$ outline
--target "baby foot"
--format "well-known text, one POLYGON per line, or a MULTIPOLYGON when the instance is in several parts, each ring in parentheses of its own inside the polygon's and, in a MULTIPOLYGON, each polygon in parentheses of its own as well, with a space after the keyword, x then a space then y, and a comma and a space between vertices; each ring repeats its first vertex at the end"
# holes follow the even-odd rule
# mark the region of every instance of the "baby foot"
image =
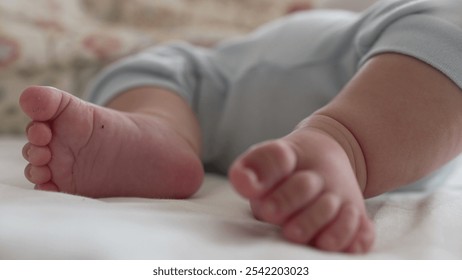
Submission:
POLYGON ((49 87, 30 87, 24 91, 20 98, 21 108, 32 120, 27 129, 28 143, 24 146, 23 154, 29 164, 25 169, 25 176, 41 190, 57 191, 97 198, 115 196, 181 198, 189 196, 197 190, 201 183, 203 174, 201 162, 186 141, 179 136, 165 121, 154 116, 121 112, 97 106, 83 101, 67 93, 49 87))
POLYGON ((329 251, 339 251, 357 253, 367 252, 373 243, 374 235, 374 230, 371 222, 367 216, 361 192, 348 158, 343 149, 329 136, 316 130, 304 129, 297 129, 291 134, 283 138, 262 143, 253 147, 236 160, 230 169, 229 176, 231 182, 239 193, 250 200, 253 213, 258 218, 267 222, 281 226, 283 234, 287 239, 296 243, 307 244, 329 251))

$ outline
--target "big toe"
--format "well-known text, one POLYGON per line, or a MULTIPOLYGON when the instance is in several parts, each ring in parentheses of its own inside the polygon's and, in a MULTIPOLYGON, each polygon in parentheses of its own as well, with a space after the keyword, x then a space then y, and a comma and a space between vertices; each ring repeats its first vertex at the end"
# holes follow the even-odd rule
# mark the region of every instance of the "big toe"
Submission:
POLYGON ((57 89, 49 87, 35 86, 31 86, 24 90, 20 97, 19 103, 22 109, 32 120, 39 121, 47 121, 51 119, 62 110, 65 106, 69 99, 67 95, 57 89))
POLYGON ((281 140, 276 140, 263 143, 255 146, 251 148, 236 160, 231 167, 229 173, 229 179, 239 193, 245 197, 250 198, 258 198, 282 180, 292 173, 295 169, 297 160, 294 152, 288 144, 281 140))

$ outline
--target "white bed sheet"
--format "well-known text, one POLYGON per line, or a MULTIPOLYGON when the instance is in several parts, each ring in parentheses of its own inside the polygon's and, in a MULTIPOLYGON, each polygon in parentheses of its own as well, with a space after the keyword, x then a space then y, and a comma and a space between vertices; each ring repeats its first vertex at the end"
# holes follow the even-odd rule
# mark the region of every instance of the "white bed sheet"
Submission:
POLYGON ((462 176, 456 171, 445 184, 432 191, 392 193, 368 200, 367 209, 376 226, 377 240, 371 253, 358 256, 324 252, 286 242, 280 236, 278 228, 255 220, 251 216, 247 202, 234 192, 225 178, 208 174, 203 187, 193 198, 186 200, 159 200, 128 198, 91 199, 63 194, 35 191, 23 177, 23 169, 25 162, 20 155, 24 139, 2 137, 0 141, 0 259, 462 259, 462 176))

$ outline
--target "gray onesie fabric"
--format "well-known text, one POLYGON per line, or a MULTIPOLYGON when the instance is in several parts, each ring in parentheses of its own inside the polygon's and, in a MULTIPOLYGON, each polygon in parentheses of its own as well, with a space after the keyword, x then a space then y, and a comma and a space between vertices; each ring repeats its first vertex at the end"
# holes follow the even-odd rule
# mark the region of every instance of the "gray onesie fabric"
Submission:
POLYGON ((317 10, 294 14, 265 25, 246 37, 226 41, 211 49, 202 48, 183 43, 158 46, 122 60, 108 67, 94 82, 89 93, 90 101, 101 105, 128 89, 143 86, 154 86, 170 89, 185 98, 197 114, 203 133, 203 161, 225 172, 232 160, 251 145, 264 140, 280 137, 292 131, 298 122, 329 102, 348 82, 369 58, 384 52, 393 52, 409 55, 428 63, 442 72, 462 88, 462 24, 456 20, 462 13, 459 1, 402 0, 398 1, 382 1, 360 14, 340 11, 317 10))

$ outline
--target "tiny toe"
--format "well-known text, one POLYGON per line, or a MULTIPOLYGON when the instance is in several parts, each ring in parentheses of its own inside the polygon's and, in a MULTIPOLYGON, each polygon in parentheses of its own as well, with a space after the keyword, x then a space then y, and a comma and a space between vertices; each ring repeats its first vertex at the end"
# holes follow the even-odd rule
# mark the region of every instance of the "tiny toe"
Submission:
POLYGON ((337 196, 327 192, 323 194, 318 198, 308 207, 297 214, 286 223, 283 226, 283 235, 289 240, 296 243, 307 244, 311 242, 315 236, 337 216, 341 206, 341 200, 337 196))
POLYGON ((338 215, 334 220, 317 238, 315 244, 318 248, 329 251, 341 251, 351 244, 352 241, 358 231, 360 220, 359 210, 352 205, 348 204, 342 207, 338 215))
POLYGON ((230 170, 229 174, 229 178, 231 182, 238 192, 243 196, 247 198, 253 198, 258 197, 259 191, 254 188, 259 184, 258 179, 255 173, 251 169, 247 168, 240 163, 236 163, 230 170))
POLYGON ((41 166, 45 165, 50 162, 51 158, 51 153, 50 149, 46 146, 36 146, 29 143, 28 143, 24 146, 23 151, 23 157, 30 163, 35 166, 41 166))
POLYGON ((25 175, 27 179, 31 182, 35 184, 43 184, 51 180, 51 173, 50 169, 46 166, 34 166, 30 164, 25 168, 25 175))
POLYGON ((27 130, 27 137, 30 143, 36 146, 44 146, 49 144, 52 138, 52 132, 48 124, 41 122, 31 122, 28 127, 27 130))
POLYGON ((304 206, 310 203, 321 193, 323 185, 323 180, 317 173, 310 171, 301 171, 295 173, 279 185, 269 194, 262 200, 262 208, 261 212, 264 218, 269 222, 276 224, 281 224, 286 219, 298 211, 304 206))
POLYGON ((297 161, 295 153, 290 146, 280 139, 259 144, 251 148, 236 160, 230 169, 229 176, 231 182, 239 193, 245 197, 250 198, 255 198, 264 194, 276 184, 287 176, 292 173, 296 166, 297 161))
POLYGON ((59 192, 59 188, 53 183, 49 182, 48 183, 36 185, 35 188, 36 190, 47 191, 55 192, 59 192))

